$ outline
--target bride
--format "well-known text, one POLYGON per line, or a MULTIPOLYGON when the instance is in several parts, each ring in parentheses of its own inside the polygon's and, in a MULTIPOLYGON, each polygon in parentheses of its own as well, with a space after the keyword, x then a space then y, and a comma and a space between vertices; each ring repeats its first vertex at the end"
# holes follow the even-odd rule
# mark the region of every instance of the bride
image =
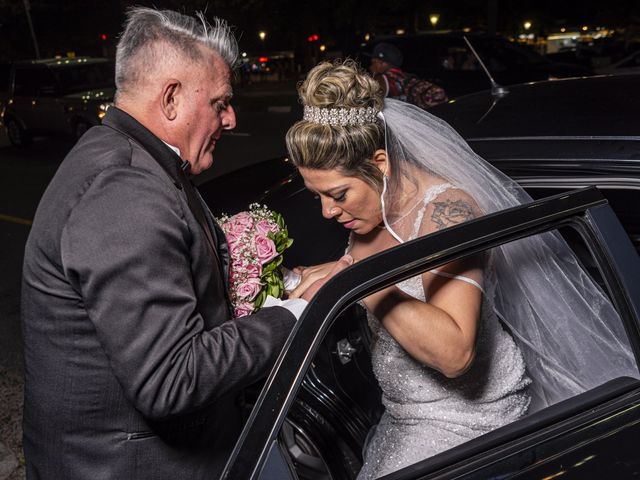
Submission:
MULTIPOLYGON (((624 337, 617 314, 603 293, 584 272, 567 246, 557 234, 546 233, 497 248, 491 252, 451 263, 373 294, 363 300, 373 334, 372 364, 383 393, 384 413, 365 447, 364 464, 358 479, 373 479, 399 469, 521 418, 530 409, 538 409, 569 397, 621 374, 637 374, 630 350, 617 340, 624 337), (584 344, 569 350, 549 332, 559 328, 586 340, 584 344), (581 372, 587 353, 598 369, 581 372)), ((356 261, 404 242, 493 212, 531 201, 517 185, 478 157, 446 123, 412 105, 384 98, 376 82, 349 60, 337 64, 323 63, 313 68, 299 89, 305 117, 290 128, 286 138, 290 158, 298 168, 307 188, 319 196, 324 217, 334 219, 351 231, 348 251, 356 261)), ((302 269, 303 280, 290 296, 297 297, 332 265, 328 264, 302 269)))

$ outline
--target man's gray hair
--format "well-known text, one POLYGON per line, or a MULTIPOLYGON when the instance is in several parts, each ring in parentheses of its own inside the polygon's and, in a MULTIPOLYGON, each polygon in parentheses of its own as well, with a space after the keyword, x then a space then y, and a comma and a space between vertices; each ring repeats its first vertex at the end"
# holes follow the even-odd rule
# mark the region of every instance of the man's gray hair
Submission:
POLYGON ((130 86, 138 82, 142 76, 153 71, 153 67, 167 59, 157 58, 160 53, 158 46, 168 53, 166 47, 173 49, 176 54, 184 56, 195 63, 204 60, 201 51, 198 47, 203 46, 217 52, 230 68, 234 67, 238 59, 238 44, 227 22, 217 17, 213 18, 212 25, 207 21, 203 13, 197 12, 196 18, 173 11, 141 7, 133 7, 128 10, 124 31, 118 43, 116 55, 115 82, 118 91, 125 91, 130 86))

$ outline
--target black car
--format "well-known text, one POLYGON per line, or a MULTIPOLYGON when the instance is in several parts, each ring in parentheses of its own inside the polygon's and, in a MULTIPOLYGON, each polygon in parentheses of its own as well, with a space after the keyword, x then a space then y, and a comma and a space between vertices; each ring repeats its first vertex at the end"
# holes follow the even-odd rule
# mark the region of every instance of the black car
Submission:
MULTIPOLYGON (((588 272, 605 289, 622 318, 627 336, 619 341, 629 344, 640 361, 640 218, 638 204, 640 157, 640 133, 633 122, 639 101, 633 101, 633 77, 625 76, 560 81, 512 87, 509 94, 497 98, 485 91, 433 109, 458 129, 476 151, 522 184, 537 199, 535 203, 492 214, 402 245, 364 260, 334 278, 316 297, 295 328, 265 385, 247 404, 253 408, 223 476, 229 479, 353 479, 360 467, 366 434, 381 414, 380 394, 369 363, 370 336, 363 311, 355 302, 374 291, 456 259, 527 236, 557 230, 565 237, 588 272)), ((640 473, 634 440, 640 432, 640 381, 636 378, 620 377, 437 455, 385 477, 389 479, 512 478, 630 478, 640 473)), ((309 193, 284 157, 245 169, 200 186, 201 192, 214 210, 238 211, 256 198, 284 215, 295 243, 284 259, 291 266, 335 259, 345 250, 345 229, 321 218, 319 202, 309 193)))
POLYGON ((62 135, 78 138, 90 127, 99 124, 108 107, 112 103, 115 91, 113 62, 105 58, 77 57, 22 61, 0 65, 0 118, 6 129, 9 140, 13 145, 22 146, 29 144, 34 135, 62 135))
MULTIPOLYGON (((553 62, 531 49, 503 38, 486 34, 458 32, 434 32, 403 36, 378 37, 372 42, 371 49, 379 42, 392 43, 398 47, 403 54, 404 59, 402 69, 444 87, 450 99, 489 88, 490 82, 486 74, 464 40, 466 36, 496 81, 503 86, 534 81, 594 75, 589 68, 578 65, 553 62)), ((363 63, 368 59, 362 58, 363 63)))

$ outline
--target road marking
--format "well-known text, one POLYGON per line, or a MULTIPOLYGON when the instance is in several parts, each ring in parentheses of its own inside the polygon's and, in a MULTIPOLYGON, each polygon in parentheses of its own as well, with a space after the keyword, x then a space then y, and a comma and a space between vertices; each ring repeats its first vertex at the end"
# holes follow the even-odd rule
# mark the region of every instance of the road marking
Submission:
POLYGON ((30 220, 25 219, 8 215, 0 214, 0 220, 23 225, 30 226, 32 225, 32 221, 30 220))

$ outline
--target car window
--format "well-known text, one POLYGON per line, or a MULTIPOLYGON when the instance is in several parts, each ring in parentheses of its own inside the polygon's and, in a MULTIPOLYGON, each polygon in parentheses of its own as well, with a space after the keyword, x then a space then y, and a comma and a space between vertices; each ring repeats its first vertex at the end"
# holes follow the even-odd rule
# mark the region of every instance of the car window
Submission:
POLYGON ((63 94, 76 93, 92 89, 112 86, 114 82, 114 68, 112 63, 95 63, 68 65, 53 68, 52 70, 60 85, 63 94))
POLYGON ((640 52, 638 52, 638 53, 632 56, 626 61, 621 63, 618 67, 619 68, 632 68, 640 66, 640 52))
POLYGON ((428 37, 420 38, 415 40, 409 39, 403 39, 395 43, 403 54, 403 70, 410 72, 435 72, 441 69, 441 63, 444 51, 444 47, 438 39, 427 36, 428 37))
MULTIPOLYGON (((280 435, 283 451, 288 452, 292 468, 298 472, 299 478, 353 478, 363 461, 363 452, 375 442, 374 451, 387 441, 379 432, 400 437, 388 440, 392 448, 402 438, 416 434, 416 424, 425 429, 423 440, 427 446, 440 437, 437 423, 426 417, 420 419, 420 404, 429 405, 430 411, 438 400, 440 384, 444 378, 417 364, 402 362, 402 348, 380 330, 380 325, 370 318, 369 322, 356 319, 358 315, 364 315, 363 308, 353 304, 334 324, 327 334, 301 389, 292 405, 280 435), (386 418, 384 428, 376 427, 383 409, 374 370, 385 385, 387 397, 382 400, 388 407, 400 405, 399 412, 410 412, 412 426, 402 427, 402 418, 395 427, 389 427, 390 418, 397 418, 397 412, 386 418), (371 354, 373 359, 373 370, 366 360, 371 354)), ((581 266, 611 301, 615 302, 616 296, 611 294, 603 273, 601 261, 594 254, 593 248, 576 227, 563 227, 556 230, 570 246, 581 266)), ((481 435, 501 435, 500 429, 532 428, 527 419, 550 408, 570 415, 577 407, 569 403, 573 398, 567 397, 550 406, 533 402, 525 416, 504 422, 498 429, 488 429, 481 435)), ((482 437, 470 436, 448 449, 442 450, 433 457, 434 464, 444 455, 466 454, 466 441, 482 442, 482 437)), ((558 327, 549 343, 549 348, 560 349, 575 341, 574 337, 558 327)), ((499 319, 500 328, 521 348, 527 361, 536 362, 516 334, 511 331, 509 319, 499 319)), ((620 318, 612 317, 609 326, 620 343, 630 348, 624 325, 620 318)), ((587 385, 579 403, 591 401, 589 391, 621 376, 612 372, 591 385, 587 385)), ((575 373, 579 380, 599 365, 589 365, 588 358, 581 371, 575 373)), ((422 462, 428 470, 430 460, 414 455, 410 464, 422 462)), ((465 408, 471 421, 475 413, 473 407, 465 408)), ((447 397, 455 396, 455 388, 447 388, 447 397)), ((544 392, 548 386, 537 384, 534 389, 544 392)), ((378 461, 384 454, 380 451, 372 461, 378 461)), ((639 377, 635 367, 629 374, 639 377)), ((415 466, 412 474, 402 478, 415 478, 415 466)), ((404 452, 397 451, 397 457, 403 458, 404 452)), ((475 423, 469 431, 479 427, 475 423)))
MULTIPOLYGON (((603 195, 607 198, 613 210, 623 226, 636 250, 640 255, 640 211, 637 207, 640 203, 640 187, 624 186, 621 179, 618 185, 608 186, 604 178, 601 184, 598 188, 603 195)), ((551 195, 556 194, 560 191, 569 191, 569 187, 554 187, 547 185, 538 185, 532 184, 536 181, 532 181, 525 186, 528 193, 535 199, 543 198, 551 195)))
POLYGON ((461 71, 478 70, 480 67, 476 58, 467 47, 461 45, 459 46, 452 46, 447 48, 446 55, 441 58, 439 62, 444 70, 461 71))
MULTIPOLYGON (((493 62, 493 68, 510 68, 532 64, 538 64, 547 63, 544 57, 525 47, 515 44, 503 39, 487 37, 488 38, 481 38, 471 39, 473 45, 485 62, 493 62)), ((489 64, 487 67, 491 69, 489 64)))
POLYGON ((20 67, 15 69, 14 86, 14 95, 29 97, 41 95, 43 93, 47 93, 51 94, 55 84, 55 79, 49 70, 44 65, 29 67, 20 67))

